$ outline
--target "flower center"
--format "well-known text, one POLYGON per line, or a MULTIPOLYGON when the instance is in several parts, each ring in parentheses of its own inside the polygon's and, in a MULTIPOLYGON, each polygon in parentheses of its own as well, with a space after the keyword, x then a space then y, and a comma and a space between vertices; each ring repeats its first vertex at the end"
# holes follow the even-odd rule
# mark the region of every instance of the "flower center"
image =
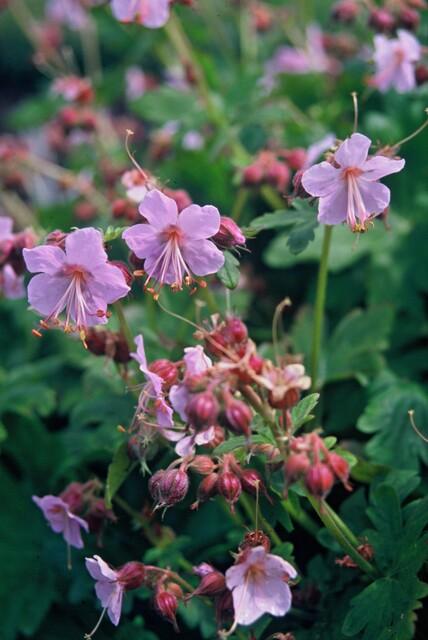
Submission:
POLYGON ((266 575, 264 565, 261 563, 254 563, 248 567, 246 574, 246 580, 253 582, 260 582, 266 578, 266 575))
POLYGON ((347 208, 346 217, 347 223, 352 230, 357 233, 363 232, 367 230, 367 225, 370 217, 365 205, 358 182, 358 178, 364 173, 359 167, 348 167, 343 169, 342 173, 342 177, 345 181, 347 186, 347 208))

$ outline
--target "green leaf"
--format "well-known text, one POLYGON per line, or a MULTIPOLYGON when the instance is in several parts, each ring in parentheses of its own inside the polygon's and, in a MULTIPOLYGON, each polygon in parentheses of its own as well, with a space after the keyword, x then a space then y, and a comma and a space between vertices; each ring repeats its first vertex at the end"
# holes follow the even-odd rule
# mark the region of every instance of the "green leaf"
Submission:
POLYGON ((109 242, 113 241, 121 237, 123 233, 128 227, 116 227, 111 225, 107 227, 107 228, 104 232, 104 242, 108 243, 109 242))
POLYGON ((181 91, 165 86, 146 93, 140 98, 131 103, 130 107, 137 115, 157 124, 163 124, 169 121, 174 121, 179 120, 193 125, 197 116, 200 119, 203 114, 193 92, 187 91, 181 91))
POLYGON ((311 413, 318 403, 320 395, 317 393, 313 393, 306 396, 291 410, 292 421, 293 421, 294 430, 298 429, 313 418, 313 414, 312 416, 311 413))
POLYGON ((225 262, 222 268, 217 272, 217 276, 222 283, 229 289, 235 289, 238 285, 240 274, 239 266, 239 262, 237 258, 229 251, 224 251, 225 262))
POLYGON ((115 453, 113 459, 108 468, 105 497, 106 505, 110 508, 112 504, 112 500, 132 469, 133 464, 128 454, 127 442, 123 442, 118 448, 115 453))
POLYGON ((250 226, 245 231, 246 235, 255 235, 261 231, 286 227, 290 226, 294 224, 294 218, 290 210, 279 210, 272 213, 267 213, 252 220, 250 226))
POLYGON ((353 311, 344 318, 336 328, 327 344, 325 351, 326 355, 326 364, 325 381, 329 382, 351 378, 356 378, 364 383, 367 378, 377 373, 383 364, 383 359, 380 353, 388 347, 388 338, 393 320, 393 309, 389 307, 371 308, 367 311, 357 310, 353 311))
MULTIPOLYGON (((230 452, 235 450, 246 446, 248 441, 245 436, 234 436, 229 438, 225 441, 215 448, 213 454, 217 456, 223 455, 230 452)), ((275 441, 267 435, 261 434, 253 434, 251 437, 251 443, 254 444, 275 444, 275 441)))
POLYGON ((415 420, 422 430, 428 425, 428 396, 419 386, 402 380, 395 380, 373 395, 363 414, 357 424, 357 428, 361 431, 368 434, 374 434, 365 447, 370 458, 377 462, 403 469, 419 469, 421 461, 428 465, 428 448, 411 427, 408 412, 413 409, 415 420))

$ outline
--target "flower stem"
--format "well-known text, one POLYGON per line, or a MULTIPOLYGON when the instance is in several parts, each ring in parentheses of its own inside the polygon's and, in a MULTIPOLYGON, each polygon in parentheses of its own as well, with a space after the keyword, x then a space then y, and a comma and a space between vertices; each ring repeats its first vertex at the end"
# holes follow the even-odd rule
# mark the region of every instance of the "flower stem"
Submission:
POLYGON ((135 346, 133 335, 125 316, 123 307, 121 302, 117 301, 113 305, 119 322, 120 330, 127 342, 130 349, 133 350, 135 346))
POLYGON ((318 386, 319 365, 320 357, 321 343, 323 331, 327 285, 328 279, 328 262, 330 250, 333 227, 325 225, 321 257, 318 274, 315 304, 315 310, 314 325, 312 339, 311 366, 312 391, 317 390, 318 386))
POLYGON ((373 565, 362 557, 356 547, 358 540, 341 519, 331 508, 325 501, 320 502, 312 496, 308 496, 308 499, 324 525, 342 548, 346 552, 362 571, 374 578, 377 576, 377 572, 373 565))
POLYGON ((287 511, 291 518, 310 534, 315 537, 318 535, 319 528, 316 522, 301 508, 299 509, 295 507, 291 501, 286 499, 281 502, 281 505, 284 510, 287 511))
POLYGON ((257 519, 256 508, 247 495, 241 493, 240 502, 244 510, 251 519, 257 527, 256 521, 258 520, 261 526, 270 537, 272 541, 275 545, 279 545, 282 543, 281 539, 272 526, 261 513, 260 510, 257 519))

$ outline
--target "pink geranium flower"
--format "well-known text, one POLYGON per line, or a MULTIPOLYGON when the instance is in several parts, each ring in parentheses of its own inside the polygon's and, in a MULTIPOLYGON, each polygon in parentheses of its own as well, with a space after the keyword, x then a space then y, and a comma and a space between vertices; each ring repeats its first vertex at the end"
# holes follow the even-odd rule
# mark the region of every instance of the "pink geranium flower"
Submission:
POLYGON ((189 285, 194 282, 193 275, 203 276, 217 272, 224 265, 224 255, 209 239, 218 232, 220 225, 220 214, 215 207, 209 205, 201 207, 193 203, 178 214, 177 202, 155 189, 147 193, 139 208, 140 214, 147 220, 147 224, 137 224, 124 231, 123 239, 138 258, 143 259, 147 278, 145 284, 147 290, 157 298, 160 287, 166 283, 176 290, 182 289, 183 283, 189 285), (152 280, 157 281, 157 290, 148 286, 152 280))
POLYGON ((86 521, 72 513, 68 504, 59 497, 51 495, 47 495, 43 497, 32 496, 32 499, 42 511, 52 530, 56 533, 62 533, 63 537, 67 544, 78 549, 84 547, 81 535, 81 528, 88 532, 90 527, 86 521))
POLYGON ((45 245, 30 249, 24 249, 23 253, 27 268, 31 273, 38 273, 31 280, 28 287, 28 297, 31 307, 45 318, 45 323, 59 325, 59 316, 65 311, 64 331, 76 330, 84 334, 86 327, 107 323, 107 305, 127 295, 130 289, 121 270, 108 262, 101 233, 93 228, 78 229, 66 236, 65 250, 53 245, 45 245))
POLYGON ((385 210, 390 201, 390 190, 378 181, 383 177, 401 171, 405 164, 404 160, 393 159, 380 155, 368 156, 372 140, 361 134, 355 133, 340 145, 334 156, 334 164, 325 161, 315 165, 306 170, 302 177, 302 184, 307 193, 315 197, 319 197, 318 220, 324 224, 335 225, 346 221, 350 228, 356 232, 366 231, 371 219, 385 210))
POLYGON ((148 368, 147 360, 145 352, 143 335, 139 334, 134 340, 138 350, 130 355, 138 362, 140 369, 144 374, 147 380, 140 394, 139 401, 139 411, 146 413, 149 408, 149 404, 153 404, 157 422, 160 428, 167 428, 173 426, 172 416, 173 412, 171 408, 165 400, 163 389, 164 382, 162 378, 148 368))
POLYGON ((370 80, 370 84, 378 88, 381 92, 385 92, 393 87, 398 93, 404 93, 412 90, 416 87, 415 64, 421 57, 421 46, 415 36, 404 30, 397 30, 398 38, 390 39, 381 34, 376 35, 374 39, 375 48, 374 55, 374 60, 376 67, 376 73, 370 80))
POLYGON ((106 610, 112 623, 117 626, 120 620, 121 614, 123 596, 125 589, 125 585, 119 579, 119 572, 113 569, 100 557, 96 555, 92 558, 85 558, 86 567, 92 578, 96 581, 95 590, 102 607, 106 610))
POLYGON ((170 0, 112 0, 112 11, 116 19, 122 22, 137 22, 149 28, 159 28, 165 25, 169 18, 170 8, 169 10, 170 0))
POLYGON ((267 553, 263 546, 246 549, 237 559, 237 563, 226 571, 226 585, 232 592, 235 616, 234 627, 239 624, 244 625, 251 625, 264 614, 268 613, 274 616, 283 616, 290 610, 292 599, 291 591, 287 583, 290 578, 296 578, 297 573, 293 566, 278 556, 267 553))

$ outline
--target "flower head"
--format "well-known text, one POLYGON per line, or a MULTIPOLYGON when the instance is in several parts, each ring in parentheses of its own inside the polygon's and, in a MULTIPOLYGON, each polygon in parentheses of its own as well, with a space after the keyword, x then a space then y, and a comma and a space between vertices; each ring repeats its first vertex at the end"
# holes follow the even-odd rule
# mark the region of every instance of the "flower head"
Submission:
POLYGON ((260 618, 265 612, 275 616, 283 616, 290 610, 292 597, 290 589, 287 583, 288 579, 297 577, 297 573, 293 566, 278 556, 267 553, 263 546, 245 549, 243 553, 238 556, 237 563, 226 571, 226 585, 232 592, 235 615, 235 624, 250 625, 260 618))
POLYGON ((47 495, 42 497, 33 496, 32 499, 42 511, 52 530, 56 533, 62 533, 63 537, 67 544, 78 549, 83 548, 83 541, 81 535, 81 528, 88 532, 90 527, 85 520, 77 516, 70 510, 70 506, 61 498, 53 495, 47 495))
POLYGON ((384 211, 390 202, 390 190, 378 181, 383 177, 401 171, 405 164, 404 160, 393 159, 380 155, 368 156, 372 140, 361 134, 355 133, 341 144, 334 156, 334 164, 325 161, 315 165, 306 170, 302 177, 302 184, 307 193, 319 198, 318 220, 323 223, 332 225, 346 222, 353 231, 357 232, 366 231, 372 218, 384 211))
POLYGON ((217 233, 220 227, 220 214, 216 208, 209 205, 202 207, 193 204, 178 213, 177 202, 155 189, 147 193, 139 208, 140 214, 147 220, 147 224, 137 224, 124 231, 123 238, 129 247, 139 259, 143 259, 147 277, 145 285, 147 290, 157 298, 162 285, 167 284, 176 290, 182 289, 183 283, 190 285, 194 282, 194 275, 203 276, 217 272, 224 265, 224 255, 209 239, 217 233), (157 282, 157 290, 149 286, 152 280, 157 282))
POLYGON ((398 30, 397 34, 398 38, 390 39, 383 35, 379 34, 375 36, 374 41, 375 47, 374 56, 374 60, 376 67, 376 73, 370 80, 370 84, 378 88, 381 92, 385 92, 393 87, 398 93, 404 93, 412 90, 416 87, 415 64, 421 58, 421 46, 415 36, 404 30, 398 30))
POLYGON ((137 22, 149 28, 159 28, 165 25, 169 18, 169 0, 112 0, 112 11, 117 20, 124 22, 137 22))
POLYGON ((78 330, 84 338, 84 332, 87 327, 107 323, 107 305, 112 303, 125 296, 130 289, 120 268, 108 262, 107 255, 104 249, 101 233, 93 228, 78 229, 66 236, 64 251, 59 246, 45 245, 30 249, 24 249, 23 253, 27 268, 30 272, 38 274, 31 279, 28 288, 28 297, 31 307, 46 319, 42 326, 51 324, 55 325, 59 324, 59 316, 65 311, 64 331, 78 330))

